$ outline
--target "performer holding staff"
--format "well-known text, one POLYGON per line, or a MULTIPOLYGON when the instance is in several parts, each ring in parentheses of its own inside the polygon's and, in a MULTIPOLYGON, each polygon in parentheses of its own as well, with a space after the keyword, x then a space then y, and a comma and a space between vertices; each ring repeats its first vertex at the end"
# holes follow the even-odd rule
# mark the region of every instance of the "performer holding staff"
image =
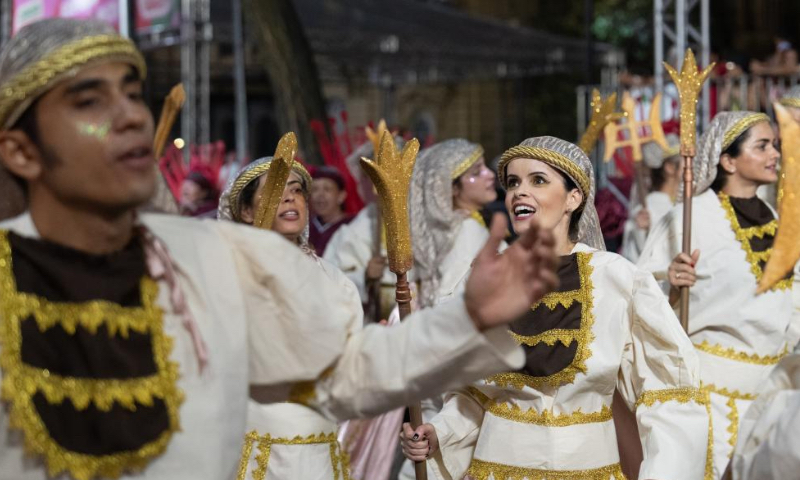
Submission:
POLYGON ((707 414, 697 378, 697 357, 652 276, 618 255, 605 251, 594 204, 594 176, 590 160, 576 145, 550 136, 529 139, 503 153, 498 170, 502 185, 507 189, 506 203, 516 232, 523 233, 531 216, 554 231, 559 261, 560 288, 532 306, 529 314, 512 324, 510 334, 526 350, 527 364, 520 370, 491 376, 479 383, 449 394, 443 409, 431 422, 415 430, 406 425, 401 438, 405 455, 414 460, 427 458, 438 479, 462 479, 465 475, 475 480, 586 478, 596 480, 623 479, 610 403, 617 387, 630 409, 635 409, 644 449, 640 479, 701 479, 707 456, 707 414))
POLYGON ((756 287, 769 256, 777 228, 776 213, 755 195, 757 187, 776 182, 780 154, 775 146, 776 139, 769 119, 765 114, 744 111, 718 113, 700 140, 694 167, 693 227, 691 232, 692 256, 681 252, 684 224, 683 204, 676 206, 650 234, 638 265, 653 273, 668 292, 671 303, 676 306, 680 287, 690 287, 690 317, 688 333, 699 355, 703 389, 710 394, 713 432, 713 470, 706 479, 719 478, 724 471, 736 441, 739 422, 750 404, 758 395, 758 385, 797 341, 796 327, 791 324, 791 278, 786 278, 764 294, 756 295, 756 287))

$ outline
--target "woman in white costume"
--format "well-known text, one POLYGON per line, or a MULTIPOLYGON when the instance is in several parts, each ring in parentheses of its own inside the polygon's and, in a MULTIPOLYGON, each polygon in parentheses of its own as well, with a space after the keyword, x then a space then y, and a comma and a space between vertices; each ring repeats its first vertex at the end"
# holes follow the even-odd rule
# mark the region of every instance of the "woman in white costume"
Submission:
POLYGON ((616 254, 605 252, 594 203, 594 177, 590 160, 576 145, 550 136, 529 139, 503 153, 498 170, 501 182, 507 190, 506 202, 515 230, 521 234, 531 216, 538 218, 544 228, 552 228, 561 260, 559 269, 560 287, 532 306, 530 313, 511 325, 511 335, 526 349, 527 363, 522 370, 495 375, 466 389, 450 393, 441 414, 415 431, 406 426, 401 437, 405 454, 412 460, 428 459, 437 479, 511 480, 574 479, 608 480, 623 479, 610 404, 616 387, 630 408, 636 412, 644 453, 640 479, 701 479, 705 468, 708 427, 704 396, 699 390, 696 355, 652 276, 616 254))
POLYGON ((682 158, 679 151, 679 138, 673 134, 669 134, 666 138, 669 147, 666 151, 659 145, 653 142, 646 144, 642 149, 644 165, 650 170, 652 191, 645 197, 646 208, 642 208, 641 203, 632 208, 625 226, 622 249, 621 254, 630 261, 636 263, 642 251, 650 229, 660 221, 673 207, 682 177, 682 158))
MULTIPOLYGON (((415 164, 410 188, 409 205, 415 277, 419 283, 418 307, 427 308, 454 294, 489 235, 480 211, 486 205, 496 199, 495 175, 485 164, 483 147, 463 139, 451 139, 436 144, 422 151, 415 164)), ((423 421, 430 421, 442 408, 443 396, 422 401, 423 421)), ((406 461, 400 475, 400 479, 414 479, 413 463, 406 461)))
POLYGON ((702 387, 710 396, 711 415, 709 428, 713 428, 713 474, 708 479, 721 478, 736 444, 740 420, 759 393, 759 385, 797 341, 797 333, 791 322, 791 278, 786 278, 765 294, 756 295, 756 287, 764 266, 769 257, 777 226, 776 216, 772 209, 755 195, 757 187, 776 182, 780 155, 775 146, 775 136, 769 119, 764 114, 749 112, 722 112, 714 119, 700 140, 694 167, 694 188, 692 230, 692 256, 680 253, 683 230, 682 205, 676 206, 651 233, 638 265, 654 275, 669 292, 670 302, 676 305, 680 286, 690 286, 689 335, 699 356, 702 387))
MULTIPOLYGON (((248 406, 247 433, 238 479, 254 480, 273 479, 343 480, 349 478, 347 456, 342 454, 337 438, 338 425, 316 411, 301 404, 292 402, 264 404, 251 400, 248 406)), ((362 327, 360 300, 354 286, 338 269, 316 256, 308 241, 308 192, 313 179, 300 163, 294 161, 273 226, 274 230, 296 245, 315 260, 321 268, 320 273, 327 276, 342 286, 342 292, 348 296, 352 311, 357 312, 349 324, 331 326, 345 330, 348 336, 362 327)), ((218 214, 219 218, 250 224, 254 222, 256 207, 260 199, 259 192, 265 181, 272 158, 268 157, 254 161, 244 168, 230 181, 221 198, 218 214)))
MULTIPOLYGON (((378 282, 381 319, 387 319, 395 304, 395 276, 388 267, 385 239, 381 238, 380 255, 374 255, 376 232, 381 231, 378 225, 378 210, 371 180, 360 170, 359 161, 361 157, 374 158, 374 148, 372 142, 366 142, 357 148, 346 160, 349 171, 358 181, 359 193, 367 204, 350 223, 341 226, 331 238, 323 258, 343 271, 356 287, 363 304, 367 305, 371 301, 376 301, 370 298, 370 289, 378 282)), ((370 311, 368 317, 375 316, 370 311)))

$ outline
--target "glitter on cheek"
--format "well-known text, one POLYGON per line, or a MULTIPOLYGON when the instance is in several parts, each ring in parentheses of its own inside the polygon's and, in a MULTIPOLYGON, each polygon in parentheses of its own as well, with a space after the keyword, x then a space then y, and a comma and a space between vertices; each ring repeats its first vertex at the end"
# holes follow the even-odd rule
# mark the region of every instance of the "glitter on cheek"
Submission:
POLYGON ((111 123, 107 121, 100 124, 95 124, 84 122, 78 122, 78 129, 79 133, 85 136, 93 137, 103 142, 107 137, 110 130, 111 123))
POLYGON ((468 179, 468 183, 475 184, 477 180, 476 177, 472 176, 469 176, 468 179))

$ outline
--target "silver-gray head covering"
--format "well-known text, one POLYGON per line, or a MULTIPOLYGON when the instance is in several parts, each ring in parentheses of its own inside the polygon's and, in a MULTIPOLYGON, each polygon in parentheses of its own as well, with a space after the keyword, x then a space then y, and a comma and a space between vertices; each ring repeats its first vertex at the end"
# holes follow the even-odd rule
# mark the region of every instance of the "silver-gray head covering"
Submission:
MULTIPOLYGON (((266 173, 274 157, 269 156, 255 160, 244 167, 228 182, 219 200, 217 218, 221 220, 227 220, 242 223, 241 212, 241 194, 246 186, 266 173)), ((294 162, 292 170, 302 178, 304 193, 307 197, 311 182, 311 176, 300 163, 294 162)), ((306 254, 314 255, 314 250, 309 243, 309 226, 307 222, 301 236, 298 240, 298 245, 306 254)))
MULTIPOLYGON (((87 66, 110 61, 123 61, 131 63, 139 72, 142 78, 147 74, 144 59, 131 41, 120 36, 107 24, 94 20, 79 20, 55 18, 36 22, 22 28, 0 51, 0 131, 12 127, 35 100, 59 83, 87 66)), ((22 188, 12 180, 9 172, 0 166, 0 220, 19 214, 25 209, 25 201, 22 188)))
POLYGON ((502 185, 506 188, 506 172, 508 164, 515 158, 531 158, 540 160, 559 170, 572 179, 581 191, 584 201, 578 227, 578 236, 577 241, 599 250, 605 250, 605 246, 594 201, 595 197, 595 181, 592 163, 584 152, 576 145, 561 139, 549 136, 543 136, 526 139, 516 147, 512 147, 503 154, 498 165, 498 173, 502 185))
MULTIPOLYGON (((770 121, 766 114, 747 111, 739 111, 737 112, 721 112, 713 119, 699 140, 696 156, 693 163, 694 186, 695 190, 694 195, 698 195, 706 191, 713 183, 717 175, 717 169, 722 152, 728 148, 733 142, 755 124, 770 121)), ((677 197, 681 202, 683 194, 683 183, 681 183, 677 197)))
POLYGON ((781 98, 780 103, 785 106, 789 107, 800 108, 800 84, 794 86, 784 94, 781 98))
POLYGON ((441 275, 438 268, 452 248, 464 218, 468 216, 470 212, 456 211, 453 207, 453 174, 463 171, 476 162, 482 155, 482 149, 479 145, 463 139, 451 139, 436 144, 423 150, 418 157, 413 171, 409 194, 409 211, 415 275, 421 282, 420 304, 423 308, 432 306, 435 302, 441 275))
POLYGON ((679 155, 680 153, 680 140, 678 135, 672 134, 668 134, 665 138, 669 148, 665 151, 660 145, 655 142, 649 142, 642 147, 642 153, 645 166, 651 169, 660 169, 666 160, 679 155))

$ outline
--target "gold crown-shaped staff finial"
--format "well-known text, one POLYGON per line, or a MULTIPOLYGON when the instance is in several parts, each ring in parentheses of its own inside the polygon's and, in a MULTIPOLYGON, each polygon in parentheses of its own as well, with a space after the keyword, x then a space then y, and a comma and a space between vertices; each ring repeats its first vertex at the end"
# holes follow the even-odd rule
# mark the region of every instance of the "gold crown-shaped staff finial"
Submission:
POLYGON ((617 94, 613 93, 604 100, 597 89, 593 89, 592 94, 592 99, 590 105, 592 113, 589 123, 579 142, 579 146, 588 156, 594 148, 594 147, 606 124, 615 121, 624 115, 620 112, 615 112, 617 94))
POLYGON ((365 127, 365 131, 366 135, 372 144, 373 148, 374 155, 377 156, 378 150, 379 152, 381 139, 384 133, 388 131, 387 125, 385 120, 381 119, 378 123, 375 131, 369 126, 365 127))
POLYGON ((779 207, 779 225, 771 253, 758 286, 758 292, 761 293, 772 288, 779 282, 784 280, 800 258, 800 195, 800 125, 782 105, 775 102, 774 106, 781 133, 782 169, 785 175, 783 181, 784 192, 779 207))
POLYGON ((698 68, 695 57, 691 49, 687 48, 680 74, 665 61, 664 66, 672 78, 678 89, 681 107, 680 112, 680 129, 681 155, 693 157, 695 153, 696 133, 696 108, 698 97, 703 85, 716 63, 713 63, 701 72, 698 68))
POLYGON ((605 145, 604 161, 608 162, 618 148, 631 147, 634 161, 638 162, 642 160, 642 145, 651 142, 655 142, 665 150, 669 149, 665 138, 661 123, 660 113, 661 103, 661 93, 656 94, 652 100, 649 119, 645 121, 635 121, 635 102, 628 92, 624 92, 622 102, 623 118, 626 119, 625 123, 610 122, 604 127, 605 145), (627 139, 619 139, 619 131, 628 131, 627 139), (649 130, 650 134, 640 134, 643 127, 649 130))
POLYGON ((264 229, 271 229, 280 203, 282 198, 286 182, 291 172, 298 146, 294 132, 287 132, 279 141, 267 174, 265 183, 261 190, 261 196, 256 209, 254 225, 264 229))
POLYGON ((413 266, 413 257, 410 234, 408 206, 408 194, 413 169, 419 149, 418 139, 408 141, 400 153, 390 132, 384 131, 380 139, 380 144, 375 161, 362 157, 360 161, 362 168, 370 178, 377 190, 379 198, 379 206, 386 230, 387 242, 387 252, 390 270, 399 275, 407 272, 413 266))

